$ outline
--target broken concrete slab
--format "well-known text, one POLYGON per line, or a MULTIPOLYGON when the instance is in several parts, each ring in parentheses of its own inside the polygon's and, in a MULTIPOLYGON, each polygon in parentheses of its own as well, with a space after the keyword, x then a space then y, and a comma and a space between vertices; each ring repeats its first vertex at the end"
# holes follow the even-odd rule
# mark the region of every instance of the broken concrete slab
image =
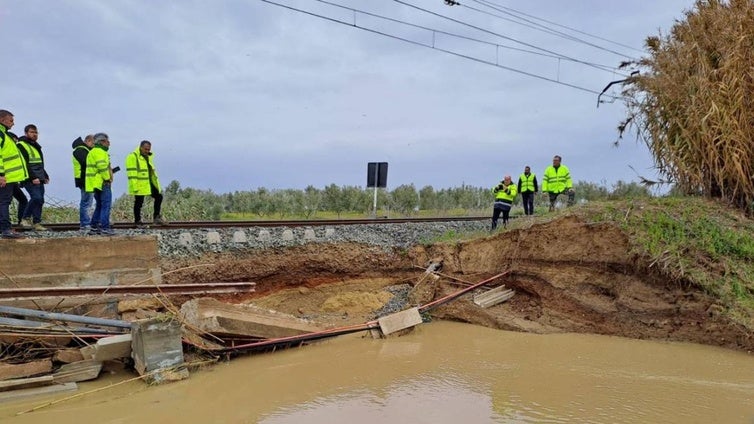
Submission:
POLYGON ((409 309, 385 316, 378 319, 378 321, 381 330, 384 335, 388 335, 404 329, 409 328, 422 323, 422 319, 417 307, 409 309))
POLYGON ((94 347, 93 359, 100 362, 113 359, 122 358, 126 358, 131 356, 131 348, 132 334, 123 334, 115 336, 107 337, 98 340, 94 347))
POLYGON ((200 298, 184 303, 181 308, 181 317, 190 325, 208 333, 241 335, 262 338, 279 338, 320 331, 319 327, 309 322, 293 316, 248 305, 223 303, 213 298, 200 298))
POLYGON ((99 375, 102 368, 102 362, 94 360, 85 360, 60 366, 60 369, 53 374, 54 382, 57 383, 64 383, 86 381, 96 379, 99 375))
POLYGON ((56 384, 40 387, 31 388, 9 391, 0 393, 0 402, 15 401, 27 398, 51 394, 68 391, 73 391, 78 389, 77 383, 65 383, 63 384, 56 384))
POLYGON ((49 358, 43 360, 33 361, 20 364, 4 364, 0 363, 0 380, 5 380, 24 377, 28 377, 48 373, 52 371, 52 362, 49 358))

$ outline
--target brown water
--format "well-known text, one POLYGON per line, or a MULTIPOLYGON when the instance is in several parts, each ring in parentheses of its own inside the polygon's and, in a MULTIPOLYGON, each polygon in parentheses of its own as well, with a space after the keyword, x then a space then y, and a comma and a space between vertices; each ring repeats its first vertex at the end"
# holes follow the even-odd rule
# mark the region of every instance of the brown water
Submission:
MULTIPOLYGON (((357 335, 343 336, 298 349, 242 357, 193 374, 186 381, 151 388, 138 381, 91 394, 17 417, 16 413, 56 398, 50 398, 0 405, 0 421, 15 423, 299 423, 531 423, 754 423, 754 355, 717 348, 690 344, 651 342, 591 335, 538 335, 507 332, 459 323, 435 322, 419 326, 413 333, 403 337, 375 340, 357 335)), ((101 387, 124 376, 102 377, 93 383, 81 384, 79 392, 101 387)))

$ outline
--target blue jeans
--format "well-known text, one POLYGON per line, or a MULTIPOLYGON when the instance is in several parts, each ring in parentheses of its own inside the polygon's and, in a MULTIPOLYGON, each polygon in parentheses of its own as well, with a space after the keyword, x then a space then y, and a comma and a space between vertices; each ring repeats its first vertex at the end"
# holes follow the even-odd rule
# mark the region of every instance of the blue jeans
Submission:
POLYGON ((40 223, 41 221, 42 210, 44 202, 44 195, 45 191, 44 184, 34 184, 29 181, 24 186, 29 195, 29 200, 23 215, 23 219, 32 218, 33 223, 40 223))
POLYGON ((90 211, 94 197, 93 193, 86 192, 84 188, 80 188, 80 194, 81 194, 79 207, 80 217, 80 226, 81 228, 90 226, 92 217, 91 218, 90 211))
POLYGON ((92 228, 98 228, 102 230, 110 230, 110 215, 112 200, 112 194, 110 182, 104 182, 101 190, 94 189, 94 197, 96 205, 91 221, 92 228))

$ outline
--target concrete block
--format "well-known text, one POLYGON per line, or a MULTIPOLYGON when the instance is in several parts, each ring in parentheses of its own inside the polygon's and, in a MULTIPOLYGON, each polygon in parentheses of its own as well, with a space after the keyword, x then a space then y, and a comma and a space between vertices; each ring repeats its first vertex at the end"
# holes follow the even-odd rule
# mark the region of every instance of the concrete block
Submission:
POLYGON ((420 315, 417 306, 400 312, 388 315, 377 320, 384 335, 387 335, 422 323, 422 319, 420 315))
POLYGON ((335 229, 333 228, 326 228, 325 231, 325 238, 330 238, 334 236, 335 234, 335 229))
POLYGON ((95 351, 95 346, 93 345, 88 345, 90 346, 85 346, 80 349, 80 352, 82 356, 85 360, 89 359, 93 359, 95 351))
POLYGON ((238 230, 233 233, 232 239, 233 243, 247 243, 248 240, 245 232, 241 230, 238 230))
POLYGON ((100 362, 108 360, 127 357, 131 357, 131 348, 132 334, 124 334, 115 336, 107 337, 98 340, 94 347, 95 349, 93 359, 100 362))
POLYGON ((316 239, 316 237, 315 233, 313 229, 305 229, 304 231, 304 235, 303 237, 305 241, 312 241, 316 239))
POLYGON ((219 232, 215 231, 209 231, 206 235, 207 243, 210 244, 220 244, 222 240, 220 235, 219 232))
POLYGON ((269 231, 264 229, 263 229, 259 231, 259 233, 257 239, 262 242, 266 242, 271 240, 271 235, 269 231))
POLYGON ((150 374, 144 379, 151 384, 178 380, 188 377, 188 371, 181 367, 183 363, 182 337, 181 324, 176 320, 166 320, 161 318, 142 320, 132 323, 132 356, 135 368, 141 375, 150 374))
POLYGON ((192 246, 193 244, 193 238, 191 233, 185 232, 180 234, 179 235, 178 242, 181 246, 188 247, 192 246))
POLYGON ((289 229, 285 229, 287 230, 284 230, 281 237, 283 241, 293 241, 294 238, 293 231, 289 229))

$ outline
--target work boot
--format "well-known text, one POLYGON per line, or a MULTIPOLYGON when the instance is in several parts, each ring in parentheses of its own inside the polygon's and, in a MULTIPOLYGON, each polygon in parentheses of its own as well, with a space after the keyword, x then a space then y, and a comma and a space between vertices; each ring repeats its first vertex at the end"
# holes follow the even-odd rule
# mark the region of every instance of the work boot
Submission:
POLYGON ((107 228, 109 229, 101 229, 99 232, 100 235, 108 236, 112 236, 116 235, 116 232, 114 230, 107 228))
POLYGON ((34 231, 46 231, 49 230, 40 223, 35 223, 32 228, 33 228, 34 231))
POLYGON ((148 229, 149 227, 148 225, 141 222, 138 222, 134 224, 137 229, 148 229))
POLYGON ((21 220, 20 224, 20 228, 26 229, 30 229, 33 228, 34 225, 31 217, 27 218, 25 218, 21 220))
POLYGON ((160 216, 158 216, 154 218, 154 224, 161 225, 165 225, 169 223, 160 216))

